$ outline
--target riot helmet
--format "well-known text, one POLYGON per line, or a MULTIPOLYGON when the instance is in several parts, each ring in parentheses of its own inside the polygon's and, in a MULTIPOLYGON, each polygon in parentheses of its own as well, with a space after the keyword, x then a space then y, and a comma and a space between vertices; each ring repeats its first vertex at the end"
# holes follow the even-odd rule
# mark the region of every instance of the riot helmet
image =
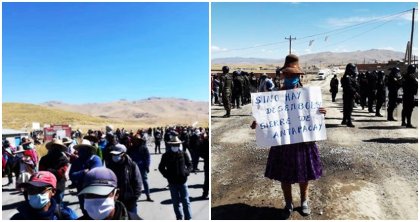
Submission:
POLYGON ((356 65, 352 63, 348 63, 350 64, 347 64, 344 75, 354 76, 358 74, 358 70, 356 65))
POLYGON ((415 73, 417 68, 416 65, 412 64, 408 66, 407 69, 407 74, 410 74, 415 73))
POLYGON ((400 72, 400 68, 398 67, 393 67, 390 69, 392 74, 395 74, 400 72))
POLYGON ((227 66, 223 66, 222 68, 223 74, 229 73, 229 67, 227 66))

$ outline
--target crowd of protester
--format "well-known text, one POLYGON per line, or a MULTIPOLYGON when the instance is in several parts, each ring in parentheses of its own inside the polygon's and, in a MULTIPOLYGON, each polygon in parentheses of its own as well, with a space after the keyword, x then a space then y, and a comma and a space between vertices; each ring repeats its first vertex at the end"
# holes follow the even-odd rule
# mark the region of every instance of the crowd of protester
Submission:
POLYGON ((190 173, 199 171, 198 164, 200 157, 204 160, 203 200, 208 198, 209 178, 209 153, 208 128, 185 126, 162 127, 142 129, 135 131, 106 126, 104 130, 88 130, 85 135, 78 129, 72 132, 71 137, 60 138, 55 134, 52 140, 45 144, 48 153, 39 159, 33 141, 27 137, 22 138, 22 142, 17 147, 13 147, 7 139, 3 139, 2 147, 3 155, 3 173, 8 176, 8 182, 5 186, 13 184, 13 174, 16 179, 15 188, 23 193, 25 200, 22 205, 17 208, 18 212, 11 219, 133 219, 140 219, 137 205, 142 193, 146 194, 146 201, 153 202, 150 192, 150 185, 148 179, 151 160, 148 144, 154 144, 155 154, 162 154, 158 169, 163 177, 167 179, 176 219, 192 219, 187 181, 190 173), (64 204, 64 192, 66 188, 67 174, 71 183, 67 189, 76 188, 82 215, 78 215, 64 204), (165 153, 161 149, 161 143, 165 143, 165 153))

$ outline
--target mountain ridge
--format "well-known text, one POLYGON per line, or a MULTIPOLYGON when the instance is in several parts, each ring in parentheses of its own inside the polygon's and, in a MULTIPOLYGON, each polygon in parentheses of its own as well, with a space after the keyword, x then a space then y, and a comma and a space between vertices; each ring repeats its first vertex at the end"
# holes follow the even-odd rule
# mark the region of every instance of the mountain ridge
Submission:
MULTIPOLYGON (((324 52, 301 55, 299 57, 301 66, 305 65, 314 65, 322 63, 333 64, 344 64, 352 62, 353 63, 363 63, 386 62, 390 60, 403 60, 405 53, 391 50, 379 49, 371 49, 369 50, 360 50, 348 52, 324 52)), ((218 58, 212 59, 212 65, 239 64, 255 64, 253 65, 262 64, 284 64, 284 59, 261 58, 245 57, 226 57, 224 58, 218 58)))

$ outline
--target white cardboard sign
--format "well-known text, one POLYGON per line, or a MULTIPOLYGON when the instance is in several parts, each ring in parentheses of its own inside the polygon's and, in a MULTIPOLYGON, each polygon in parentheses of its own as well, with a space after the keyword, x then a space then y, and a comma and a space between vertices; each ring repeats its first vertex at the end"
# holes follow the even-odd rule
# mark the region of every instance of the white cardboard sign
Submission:
POLYGON ((265 147, 313 141, 326 140, 326 130, 324 116, 318 110, 322 105, 322 96, 320 87, 307 87, 295 89, 258 93, 252 93, 252 113, 257 123, 256 132, 256 139, 258 147, 265 147))

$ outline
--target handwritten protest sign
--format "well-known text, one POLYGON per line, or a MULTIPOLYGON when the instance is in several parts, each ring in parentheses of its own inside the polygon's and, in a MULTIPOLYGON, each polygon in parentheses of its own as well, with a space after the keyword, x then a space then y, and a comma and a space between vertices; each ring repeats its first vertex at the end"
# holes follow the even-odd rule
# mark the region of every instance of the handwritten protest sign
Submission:
POLYGON ((322 106, 322 96, 320 87, 306 87, 303 88, 279 91, 256 93, 251 94, 252 100, 252 108, 253 116, 257 122, 256 135, 257 145, 261 147, 275 146, 280 145, 322 140, 326 140, 326 131, 324 119, 324 115, 317 110, 322 106))

